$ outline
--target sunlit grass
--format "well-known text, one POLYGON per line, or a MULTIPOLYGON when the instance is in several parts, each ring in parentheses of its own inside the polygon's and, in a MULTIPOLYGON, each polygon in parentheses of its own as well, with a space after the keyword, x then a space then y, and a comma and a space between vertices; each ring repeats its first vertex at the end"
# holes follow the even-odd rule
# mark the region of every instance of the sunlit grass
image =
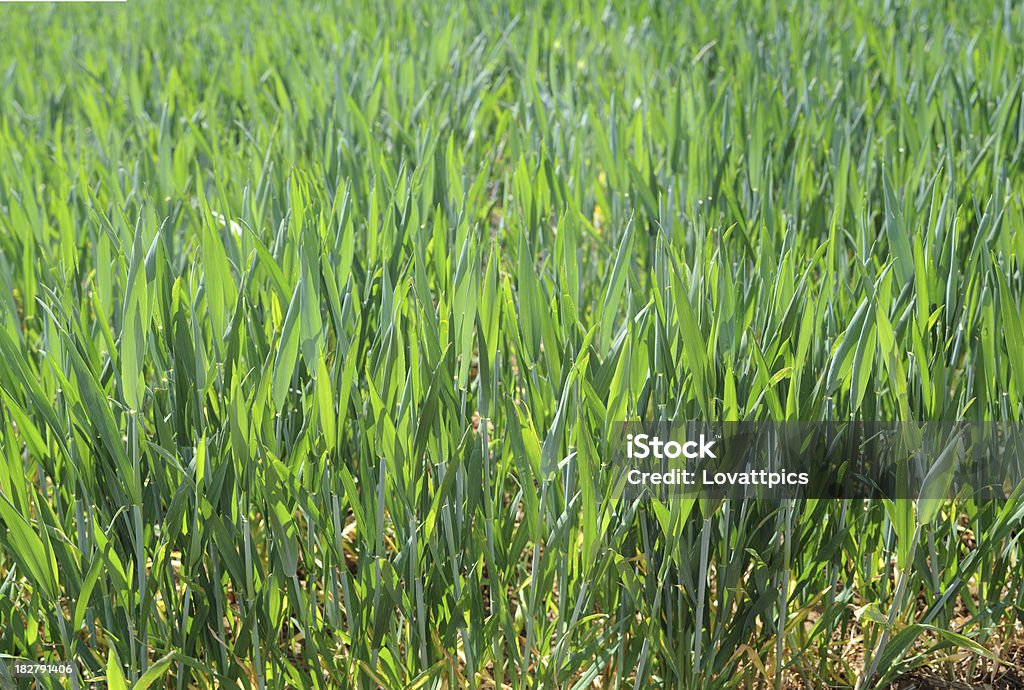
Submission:
POLYGON ((938 677, 997 677, 1023 638, 1022 502, 954 501, 918 511, 911 502, 615 502, 603 465, 615 422, 623 419, 1020 420, 1024 414, 1024 272, 1022 10, 1011 3, 699 2, 590 4, 177 2, 130 1, 124 6, 0 6, 0 560, 0 654, 78 661, 86 680, 105 677, 110 687, 332 688, 336 687, 699 688, 879 686, 926 663, 938 677))

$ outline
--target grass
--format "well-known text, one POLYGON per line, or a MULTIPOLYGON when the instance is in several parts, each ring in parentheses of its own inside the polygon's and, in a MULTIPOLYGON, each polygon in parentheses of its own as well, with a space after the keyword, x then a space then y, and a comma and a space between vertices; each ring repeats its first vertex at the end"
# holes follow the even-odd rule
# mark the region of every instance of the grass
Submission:
POLYGON ((0 650, 16 658, 76 661, 81 671, 67 686, 200 688, 471 687, 631 688, 880 687, 908 674, 1017 687, 1024 618, 1021 487, 1005 502, 716 501, 613 501, 606 462, 617 419, 990 421, 1020 423, 1024 414, 1024 207, 1023 10, 1011 2, 852 2, 582 3, 130 2, 115 6, 3 6, 0 15, 0 650))

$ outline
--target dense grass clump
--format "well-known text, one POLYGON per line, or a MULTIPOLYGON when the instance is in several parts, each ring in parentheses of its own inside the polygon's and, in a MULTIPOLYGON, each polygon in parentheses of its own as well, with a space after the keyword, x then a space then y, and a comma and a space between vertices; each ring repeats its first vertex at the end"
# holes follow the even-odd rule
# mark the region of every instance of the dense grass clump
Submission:
POLYGON ((219 2, 130 0, 126 5, 0 5, 0 654, 78 663, 74 686, 198 688, 614 688, 877 687, 909 672, 1017 687, 1024 615, 1021 488, 1006 501, 909 502, 614 501, 606 456, 618 419, 1020 421, 1024 415, 1024 110, 1022 100, 1024 9, 1012 2, 719 2, 641 3, 219 2))

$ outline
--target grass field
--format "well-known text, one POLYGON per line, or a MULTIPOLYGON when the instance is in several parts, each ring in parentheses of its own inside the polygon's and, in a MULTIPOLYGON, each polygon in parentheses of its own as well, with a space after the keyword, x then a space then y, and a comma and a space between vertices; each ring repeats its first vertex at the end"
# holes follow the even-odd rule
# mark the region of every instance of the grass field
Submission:
POLYGON ((641 3, 221 2, 129 0, 126 5, 0 5, 0 655, 78 664, 79 675, 40 687, 177 688, 874 688, 900 679, 904 686, 1024 688, 1024 488, 1005 501, 625 501, 612 498, 606 460, 617 420, 983 420, 1018 424, 1024 417, 1024 107, 1024 10, 1015 2, 719 2, 641 3))

